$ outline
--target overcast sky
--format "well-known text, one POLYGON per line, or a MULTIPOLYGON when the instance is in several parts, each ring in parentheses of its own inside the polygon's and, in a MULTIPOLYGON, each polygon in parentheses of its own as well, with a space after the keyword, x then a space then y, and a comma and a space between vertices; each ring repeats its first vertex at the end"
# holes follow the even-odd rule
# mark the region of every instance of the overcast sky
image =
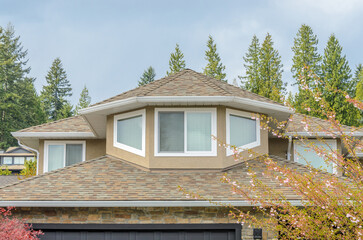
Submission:
POLYGON ((170 54, 178 43, 185 57, 187 67, 201 72, 206 63, 204 56, 208 34, 212 35, 216 42, 218 51, 226 68, 227 76, 230 83, 244 72, 242 57, 243 57, 255 33, 262 43, 267 31, 271 34, 276 48, 280 53, 284 67, 283 80, 291 83, 290 72, 293 40, 301 24, 309 24, 319 39, 319 52, 322 53, 330 34, 334 33, 339 39, 353 72, 357 64, 363 63, 363 0, 304 0, 214 1, 210 0, 174 1, 169 0, 161 1, 154 0, 136 1, 112 1, 106 0, 92 1, 38 0, 28 1, 0 0, 0 25, 4 27, 10 22, 14 25, 17 35, 20 35, 24 48, 28 49, 29 65, 32 69, 30 75, 37 78, 35 83, 38 93, 45 83, 45 76, 52 62, 56 57, 60 57, 73 88, 72 104, 77 103, 82 88, 86 84, 94 103, 135 87, 144 70, 150 66, 154 67, 158 78, 164 77, 168 67, 168 62, 170 54))

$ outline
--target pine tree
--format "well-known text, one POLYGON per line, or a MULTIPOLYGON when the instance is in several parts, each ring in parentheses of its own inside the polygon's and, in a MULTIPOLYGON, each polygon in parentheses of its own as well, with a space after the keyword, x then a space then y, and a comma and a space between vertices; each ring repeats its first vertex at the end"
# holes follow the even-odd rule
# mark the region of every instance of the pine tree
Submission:
MULTIPOLYGON (((320 76, 321 72, 320 64, 321 60, 321 56, 318 54, 317 49, 318 41, 317 36, 313 34, 311 27, 307 25, 302 25, 299 30, 294 40, 294 46, 291 48, 294 54, 293 59, 293 63, 291 71, 295 80, 295 84, 299 84, 301 78, 302 77, 308 86, 312 89, 315 87, 313 80, 313 78, 310 74, 311 71, 318 76, 320 76)), ((300 85, 298 86, 298 92, 295 96, 294 100, 293 105, 297 112, 308 114, 315 116, 319 115, 318 113, 320 110, 319 104, 315 101, 310 91, 302 89, 300 85), (309 111, 305 110, 309 107, 311 110, 309 111)))
POLYGON ((67 101, 66 97, 72 96, 72 90, 71 85, 68 80, 65 70, 64 70, 60 59, 56 58, 53 62, 51 67, 46 77, 47 85, 42 88, 41 96, 42 102, 49 121, 53 121, 68 117, 72 115, 72 108, 71 104, 67 101))
POLYGON ((91 97, 89 96, 89 92, 86 86, 85 85, 80 95, 80 98, 78 103, 76 107, 75 108, 75 114, 78 115, 80 109, 86 108, 90 105, 91 101, 91 97))
POLYGON ((169 63, 169 71, 167 71, 167 75, 169 76, 170 75, 178 72, 184 70, 186 65, 185 64, 184 56, 180 49, 178 44, 176 44, 175 51, 174 53, 171 53, 169 63))
POLYGON ((260 91, 260 81, 261 79, 259 75, 259 66, 260 62, 259 58, 260 52, 260 48, 259 39, 254 35, 251 43, 246 54, 243 58, 244 62, 244 66, 246 70, 246 75, 244 76, 239 76, 240 79, 242 84, 242 88, 250 91, 255 93, 259 93, 260 91))
POLYGON ((360 63, 357 67, 357 68, 354 75, 352 87, 353 93, 351 93, 351 96, 361 101, 363 101, 363 65, 361 64, 360 63))
POLYGON ((336 37, 332 34, 329 39, 326 47, 324 51, 324 55, 322 65, 322 78, 323 84, 319 87, 321 87, 322 96, 328 103, 330 108, 336 112, 336 119, 340 121, 341 124, 348 125, 353 125, 358 126, 361 118, 360 111, 351 104, 346 102, 344 94, 338 91, 334 91, 337 90, 348 92, 351 91, 352 82, 351 75, 351 70, 349 66, 345 56, 342 56, 342 48, 339 43, 336 37))
POLYGON ((207 49, 205 52, 205 58, 208 62, 205 68, 204 69, 204 74, 213 78, 227 82, 227 80, 225 80, 226 74, 224 73, 225 69, 225 66, 221 63, 221 59, 218 53, 217 52, 217 48, 211 35, 209 35, 209 38, 207 42, 207 49))
POLYGON ((259 67, 259 75, 261 79, 259 89, 256 93, 260 95, 271 99, 277 102, 281 102, 281 97, 286 95, 286 84, 283 83, 282 78, 282 74, 283 70, 282 69, 283 65, 281 63, 281 58, 279 55, 278 51, 273 48, 273 42, 270 34, 268 33, 261 47, 259 58, 260 62, 259 67))
POLYGON ((34 87, 34 79, 28 76, 30 69, 27 65, 27 51, 23 49, 20 41, 20 37, 16 37, 14 28, 11 24, 5 29, 0 26, 0 123, 0 149, 4 149, 17 144, 17 140, 11 136, 11 132, 16 131, 31 126, 43 123, 45 121, 43 111, 42 111, 39 99, 34 87))
POLYGON ((155 79, 156 73, 155 75, 155 70, 151 66, 146 70, 145 70, 142 76, 141 78, 140 76, 140 81, 138 82, 138 86, 146 85, 147 84, 154 81, 155 79))

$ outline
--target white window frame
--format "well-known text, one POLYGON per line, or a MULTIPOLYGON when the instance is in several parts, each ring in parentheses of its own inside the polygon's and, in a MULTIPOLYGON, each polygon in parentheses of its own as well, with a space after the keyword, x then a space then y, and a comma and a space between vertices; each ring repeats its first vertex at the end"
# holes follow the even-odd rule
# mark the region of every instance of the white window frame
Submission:
MULTIPOLYGON (((246 144, 242 146, 236 146, 238 150, 238 153, 256 147, 260 146, 261 143, 260 138, 260 121, 258 118, 254 119, 255 115, 254 113, 231 109, 226 109, 226 141, 227 145, 230 145, 230 115, 241 116, 239 117, 249 118, 256 121, 256 141, 246 144)), ((229 147, 227 147, 226 154, 228 156, 230 156, 234 154, 233 150, 229 147)))
MULTIPOLYGON (((323 142, 317 139, 308 139, 303 141, 316 142, 323 143, 325 145, 326 145, 325 143, 332 143, 333 143, 332 147, 336 150, 338 149, 337 142, 337 140, 335 139, 324 139, 325 142, 323 142)), ((296 154, 296 150, 295 147, 300 144, 304 146, 306 146, 307 145, 303 144, 301 140, 296 139, 292 142, 294 143, 293 146, 294 162, 298 162, 297 160, 298 154, 296 154)), ((335 174, 337 174, 337 167, 335 163, 332 163, 333 171, 332 173, 335 174)), ((304 159, 306 160, 310 162, 310 160, 308 159, 304 159)), ((311 151, 314 151, 312 148, 311 151)))
POLYGON ((49 145, 63 145, 64 147, 64 152, 63 167, 64 169, 66 162, 66 144, 82 144, 82 162, 85 161, 86 157, 86 141, 75 141, 71 140, 69 141, 45 141, 44 144, 44 166, 43 173, 48 172, 48 149, 49 145))
POLYGON ((145 131, 146 125, 146 113, 145 109, 135 111, 121 114, 119 114, 114 116, 114 123, 113 142, 113 146, 121 149, 135 154, 140 156, 145 157, 145 139, 146 139, 145 135, 146 129, 145 131), (137 116, 141 116, 142 118, 142 148, 141 150, 118 142, 117 139, 117 121, 129 118, 135 117, 137 116))
POLYGON ((216 108, 155 108, 155 112, 154 117, 155 117, 154 134, 154 156, 167 156, 171 157, 180 156, 188 156, 192 157, 197 156, 217 156, 217 141, 214 139, 211 140, 211 151, 187 151, 187 113, 196 112, 194 113, 204 112, 211 113, 211 135, 217 137, 217 113, 216 108), (184 112, 184 152, 159 152, 159 112, 184 112))

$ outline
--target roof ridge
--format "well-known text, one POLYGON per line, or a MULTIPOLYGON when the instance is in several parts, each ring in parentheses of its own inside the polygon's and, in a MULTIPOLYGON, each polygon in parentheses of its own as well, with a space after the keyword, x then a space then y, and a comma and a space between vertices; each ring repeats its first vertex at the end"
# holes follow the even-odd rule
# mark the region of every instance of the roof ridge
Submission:
POLYGON ((32 180, 55 174, 72 168, 82 165, 97 161, 97 160, 101 160, 108 157, 105 155, 94 159, 88 160, 85 161, 61 168, 48 172, 38 175, 33 176, 28 178, 22 179, 19 181, 6 185, 0 187, 0 190, 5 188, 20 184, 24 182, 32 181, 32 180))
MULTIPOLYGON (((180 76, 186 73, 186 71, 184 70, 190 70, 188 69, 183 70, 168 76, 162 78, 158 80, 157 80, 160 84, 161 80, 162 80, 167 82, 163 83, 164 84, 171 82, 173 80, 175 80, 175 78, 180 76)), ((161 87, 161 85, 158 86, 154 88, 151 88, 145 95, 149 94, 157 89, 161 87)))
POLYGON ((53 124, 62 122, 68 120, 75 118, 83 118, 82 116, 78 115, 74 116, 72 116, 70 117, 57 120, 49 122, 48 122, 38 125, 33 126, 19 130, 18 132, 22 132, 27 130, 34 129, 41 127, 47 126, 53 124))

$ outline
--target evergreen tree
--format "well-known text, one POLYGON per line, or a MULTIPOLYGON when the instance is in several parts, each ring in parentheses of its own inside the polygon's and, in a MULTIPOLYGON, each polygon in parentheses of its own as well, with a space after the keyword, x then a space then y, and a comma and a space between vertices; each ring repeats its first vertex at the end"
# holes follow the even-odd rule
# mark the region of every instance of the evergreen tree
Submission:
MULTIPOLYGON (((319 76, 321 72, 320 66, 321 58, 317 51, 318 40, 316 35, 314 35, 312 30, 310 26, 306 25, 302 25, 299 30, 294 40, 294 45, 292 48, 294 54, 293 59, 293 63, 291 71, 295 80, 295 84, 300 84, 300 78, 302 77, 311 90, 315 87, 312 76, 310 75, 310 71, 319 76)), ((293 105, 297 112, 318 116, 318 113, 320 110, 319 104, 315 101, 310 91, 302 89, 300 85, 298 88, 298 92, 295 96, 294 100, 293 105), (309 107, 311 110, 309 111, 305 110, 309 107)))
POLYGON ((53 62, 51 67, 46 77, 47 85, 42 88, 41 96, 42 102, 49 121, 53 121, 68 117, 72 115, 72 108, 71 104, 67 101, 66 97, 72 96, 72 90, 71 85, 68 80, 65 70, 64 70, 60 59, 56 58, 53 62))
POLYGON ((355 72, 353 80, 353 92, 354 92, 351 96, 361 101, 363 101, 363 65, 361 64, 359 64, 355 72))
POLYGON ((171 53, 169 63, 169 71, 167 71, 167 75, 169 76, 170 75, 178 72, 184 70, 186 65, 185 64, 184 56, 180 49, 178 44, 176 44, 175 51, 174 53, 171 53))
POLYGON ((278 51, 273 48, 273 42, 270 34, 268 33, 261 47, 259 58, 260 62, 259 67, 259 75, 261 79, 259 89, 256 93, 260 95, 271 99, 277 102, 281 102, 281 97, 286 95, 286 84, 283 83, 282 78, 282 74, 283 70, 282 69, 283 65, 281 63, 281 58, 279 55, 278 51))
POLYGON ((351 104, 346 102, 344 94, 341 91, 351 92, 352 83, 351 74, 351 70, 349 66, 345 56, 342 56, 342 48, 339 43, 336 37, 332 34, 329 39, 326 47, 324 51, 324 55, 322 65, 322 78, 323 84, 321 84, 321 88, 322 96, 328 103, 330 108, 336 112, 336 119, 340 121, 341 124, 350 125, 359 125, 361 117, 360 115, 360 111, 351 104), (340 91, 336 91, 336 89, 340 91))
POLYGON ((85 85, 81 93, 79 101, 76 107, 75 108, 75 114, 78 115, 80 109, 86 108, 90 105, 91 101, 91 97, 89 96, 89 92, 86 86, 85 85))
POLYGON ((156 73, 155 75, 155 70, 151 66, 146 70, 145 70, 142 76, 141 78, 140 76, 140 81, 138 82, 138 86, 146 85, 147 84, 154 81, 155 79, 156 73))
POLYGON ((205 58, 208 62, 205 68, 204 69, 204 74, 211 77, 227 82, 227 80, 225 80, 226 74, 224 73, 225 67, 221 62, 221 59, 217 51, 216 45, 211 35, 209 35, 209 38, 207 42, 207 49, 205 52, 205 58))
POLYGON ((43 123, 44 121, 44 114, 41 108, 40 102, 33 83, 35 79, 28 77, 30 69, 27 65, 27 51, 23 49, 20 41, 20 37, 16 37, 13 25, 9 25, 5 29, 0 26, 0 123, 0 149, 4 149, 18 144, 17 143, 16 139, 12 137, 11 132, 16 131, 31 126, 43 123))
POLYGON ((260 81, 261 79, 259 75, 259 66, 260 62, 259 58, 260 52, 260 48, 259 39, 254 35, 251 43, 246 54, 243 58, 245 63, 244 62, 244 66, 246 69, 246 76, 239 76, 240 79, 242 84, 242 88, 250 91, 255 93, 259 93, 260 91, 260 81))

